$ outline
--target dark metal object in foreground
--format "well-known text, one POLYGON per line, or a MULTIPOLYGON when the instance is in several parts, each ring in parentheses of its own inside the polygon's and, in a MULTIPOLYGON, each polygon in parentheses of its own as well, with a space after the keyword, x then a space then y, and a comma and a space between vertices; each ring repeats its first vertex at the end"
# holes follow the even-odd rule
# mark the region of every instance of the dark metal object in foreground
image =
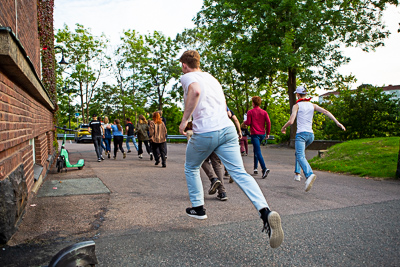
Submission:
POLYGON ((95 253, 95 241, 86 241, 84 242, 77 243, 63 249, 54 256, 47 267, 91 267, 98 263, 95 253))

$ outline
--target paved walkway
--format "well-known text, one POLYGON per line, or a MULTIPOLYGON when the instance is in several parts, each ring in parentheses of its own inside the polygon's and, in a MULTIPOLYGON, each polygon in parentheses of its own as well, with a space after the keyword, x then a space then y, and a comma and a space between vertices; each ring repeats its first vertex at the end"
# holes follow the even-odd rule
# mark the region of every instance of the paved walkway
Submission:
MULTIPOLYGON (((230 184, 225 180, 229 200, 225 202, 218 201, 215 195, 205 197, 208 219, 203 221, 192 219, 185 214, 185 208, 190 206, 183 169, 185 153, 185 144, 169 144, 167 168, 158 167, 146 157, 140 161, 135 153, 129 153, 125 160, 120 153, 117 160, 107 159, 101 163, 97 162, 92 144, 66 144, 73 162, 84 157, 87 166, 82 170, 69 170, 65 173, 57 173, 53 168, 45 182, 51 182, 52 187, 42 186, 41 190, 64 190, 78 179, 83 181, 79 188, 84 194, 57 196, 47 196, 41 192, 28 203, 29 208, 19 229, 7 246, 0 248, 0 261, 2 266, 36 266, 47 265, 53 255, 63 248, 73 243, 85 240, 94 240, 96 244, 96 253, 100 266, 326 266, 400 266, 400 181, 383 181, 317 171, 317 179, 309 193, 304 193, 304 182, 293 182, 294 149, 275 147, 262 147, 264 157, 271 172, 267 179, 261 179, 261 175, 254 176, 264 193, 271 208, 281 214, 285 237, 284 243, 277 249, 270 249, 266 234, 261 232, 262 223, 250 202, 235 183, 230 184), (107 190, 92 194, 87 186, 89 178, 100 180, 107 190)), ((243 158, 247 170, 252 174, 252 154, 243 158)), ((209 184, 208 179, 203 179, 204 191, 208 190, 209 184)), ((315 156, 317 151, 307 151, 307 158, 315 156)))

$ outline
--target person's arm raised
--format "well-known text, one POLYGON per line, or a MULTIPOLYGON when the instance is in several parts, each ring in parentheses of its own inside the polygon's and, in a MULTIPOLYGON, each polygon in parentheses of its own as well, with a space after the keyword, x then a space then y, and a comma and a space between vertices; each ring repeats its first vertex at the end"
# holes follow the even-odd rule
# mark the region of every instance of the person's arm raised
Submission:
POLYGON ((314 104, 314 110, 321 113, 325 114, 327 116, 336 123, 337 126, 343 130, 346 131, 346 129, 329 111, 325 109, 320 107, 316 104, 314 104))

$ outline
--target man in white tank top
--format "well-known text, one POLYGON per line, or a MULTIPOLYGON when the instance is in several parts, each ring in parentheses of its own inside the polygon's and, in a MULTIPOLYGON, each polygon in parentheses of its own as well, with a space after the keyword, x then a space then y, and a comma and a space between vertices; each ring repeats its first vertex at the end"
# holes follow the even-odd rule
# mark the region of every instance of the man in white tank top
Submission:
POLYGON ((328 111, 310 102, 311 98, 306 98, 307 90, 302 86, 297 87, 295 92, 298 99, 296 104, 293 106, 291 115, 288 122, 283 126, 281 132, 285 134, 287 127, 293 124, 297 115, 297 129, 295 141, 296 159, 295 174, 294 181, 301 181, 300 173, 302 169, 306 177, 305 190, 307 193, 311 188, 317 176, 313 172, 305 156, 305 149, 314 141, 314 136, 312 126, 314 111, 322 113, 326 115, 335 122, 338 127, 345 131, 345 127, 328 111))
POLYGON ((181 78, 182 86, 184 90, 185 108, 179 130, 182 135, 187 135, 185 129, 191 116, 193 116, 193 135, 187 144, 185 166, 185 173, 189 195, 192 207, 186 209, 187 215, 197 219, 207 219, 206 210, 203 208, 204 204, 204 195, 202 183, 200 176, 200 166, 209 155, 213 152, 219 157, 233 179, 243 191, 255 207, 263 221, 263 228, 269 236, 270 242, 270 246, 273 248, 279 247, 283 241, 284 235, 281 225, 281 220, 278 213, 270 210, 266 200, 260 188, 255 180, 244 168, 241 156, 237 133, 234 125, 227 115, 227 107, 224 94, 221 85, 213 76, 208 73, 200 71, 200 56, 197 51, 190 50, 183 53, 180 59, 182 66, 182 70, 184 74, 181 78))

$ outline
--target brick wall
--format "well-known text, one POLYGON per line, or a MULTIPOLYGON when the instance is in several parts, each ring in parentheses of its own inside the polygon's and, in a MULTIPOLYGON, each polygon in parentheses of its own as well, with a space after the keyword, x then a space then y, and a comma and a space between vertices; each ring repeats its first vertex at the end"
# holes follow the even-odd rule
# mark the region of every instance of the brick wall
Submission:
POLYGON ((0 168, 0 180, 10 173, 22 162, 24 165, 24 169, 27 181, 28 189, 30 191, 34 183, 33 172, 33 166, 34 162, 33 155, 33 148, 29 141, 34 139, 36 164, 43 166, 47 170, 49 166, 47 161, 48 155, 54 153, 53 143, 52 139, 54 135, 53 130, 53 113, 45 108, 27 93, 12 82, 0 71, 0 168))
POLYGON ((41 71, 40 64, 40 47, 37 22, 37 1, 33 0, 1 0, 0 15, 0 25, 4 27, 10 27, 20 41, 33 64, 36 71, 40 76, 41 71))
POLYGON ((0 25, 4 27, 10 27, 14 33, 15 31, 16 33, 16 15, 15 0, 1 0, 0 17, 0 25))

